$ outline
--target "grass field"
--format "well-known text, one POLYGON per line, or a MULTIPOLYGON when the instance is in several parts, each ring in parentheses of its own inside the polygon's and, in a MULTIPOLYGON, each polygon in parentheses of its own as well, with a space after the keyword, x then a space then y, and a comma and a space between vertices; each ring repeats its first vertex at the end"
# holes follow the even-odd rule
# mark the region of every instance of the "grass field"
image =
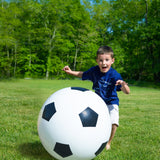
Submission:
MULTIPOLYGON (((39 112, 46 99, 54 92, 62 88, 72 86, 77 86, 91 89, 91 83, 87 81, 73 80, 13 80, 11 81, 0 81, 0 151, 0 160, 55 160, 45 150, 41 144, 37 131, 37 121, 39 112)), ((112 149, 108 151, 105 150, 93 160, 160 160, 160 89, 147 88, 141 87, 131 86, 131 95, 125 95, 121 92, 119 93, 120 103, 120 125, 114 138, 112 144, 112 149)))

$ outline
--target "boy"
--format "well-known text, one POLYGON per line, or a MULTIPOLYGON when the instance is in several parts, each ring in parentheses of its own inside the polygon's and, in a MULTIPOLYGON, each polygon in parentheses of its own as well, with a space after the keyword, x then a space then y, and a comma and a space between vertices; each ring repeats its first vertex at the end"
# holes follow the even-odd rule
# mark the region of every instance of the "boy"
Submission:
POLYGON ((108 46, 102 46, 98 49, 97 53, 97 57, 96 60, 98 65, 93 67, 88 70, 84 72, 80 71, 73 71, 68 67, 70 66, 65 66, 63 69, 66 73, 77 77, 82 78, 82 80, 89 80, 93 82, 93 87, 92 87, 99 96, 104 100, 107 105, 111 119, 112 127, 111 135, 109 140, 106 146, 106 150, 110 149, 111 142, 115 134, 116 130, 119 125, 119 100, 117 95, 117 91, 121 91, 122 90, 125 94, 129 94, 130 93, 130 89, 125 81, 124 81, 119 73, 110 66, 114 63, 114 56, 112 48, 108 46))

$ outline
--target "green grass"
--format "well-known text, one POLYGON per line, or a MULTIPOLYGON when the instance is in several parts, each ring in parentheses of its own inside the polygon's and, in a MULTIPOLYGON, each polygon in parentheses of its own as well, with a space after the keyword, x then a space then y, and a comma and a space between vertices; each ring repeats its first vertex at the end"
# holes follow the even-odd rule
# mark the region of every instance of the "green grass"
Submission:
MULTIPOLYGON (((72 80, 14 80, 10 81, 0 81, 0 120, 1 118, 0 127, 0 160, 55 160, 45 150, 41 144, 37 131, 37 121, 39 112, 42 106, 45 101, 51 94, 60 89, 66 87, 73 86, 77 86, 86 88, 91 89, 92 84, 88 81, 72 80)), ((131 86, 131 95, 126 95, 120 92, 119 94, 120 102, 120 125, 113 140, 112 145, 112 149, 108 151, 103 150, 101 154, 97 156, 94 160, 159 160, 160 158, 160 91, 159 89, 139 87, 131 86)))

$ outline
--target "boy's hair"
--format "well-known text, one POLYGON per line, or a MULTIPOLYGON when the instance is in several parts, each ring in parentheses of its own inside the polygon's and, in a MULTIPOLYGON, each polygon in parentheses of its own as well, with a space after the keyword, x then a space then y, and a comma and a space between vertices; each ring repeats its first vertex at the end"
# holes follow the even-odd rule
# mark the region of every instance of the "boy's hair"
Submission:
POLYGON ((108 46, 101 46, 97 51, 97 58, 98 56, 98 55, 103 54, 110 54, 112 58, 114 58, 114 54, 112 48, 108 46))

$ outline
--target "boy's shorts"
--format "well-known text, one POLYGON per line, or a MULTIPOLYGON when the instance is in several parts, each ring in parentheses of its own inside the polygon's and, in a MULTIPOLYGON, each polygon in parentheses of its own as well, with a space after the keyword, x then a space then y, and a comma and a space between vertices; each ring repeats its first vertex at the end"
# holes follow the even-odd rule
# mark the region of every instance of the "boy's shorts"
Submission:
POLYGON ((111 120, 111 124, 117 124, 115 125, 119 126, 119 109, 118 105, 114 104, 110 104, 112 105, 107 105, 107 107, 108 107, 111 120))

